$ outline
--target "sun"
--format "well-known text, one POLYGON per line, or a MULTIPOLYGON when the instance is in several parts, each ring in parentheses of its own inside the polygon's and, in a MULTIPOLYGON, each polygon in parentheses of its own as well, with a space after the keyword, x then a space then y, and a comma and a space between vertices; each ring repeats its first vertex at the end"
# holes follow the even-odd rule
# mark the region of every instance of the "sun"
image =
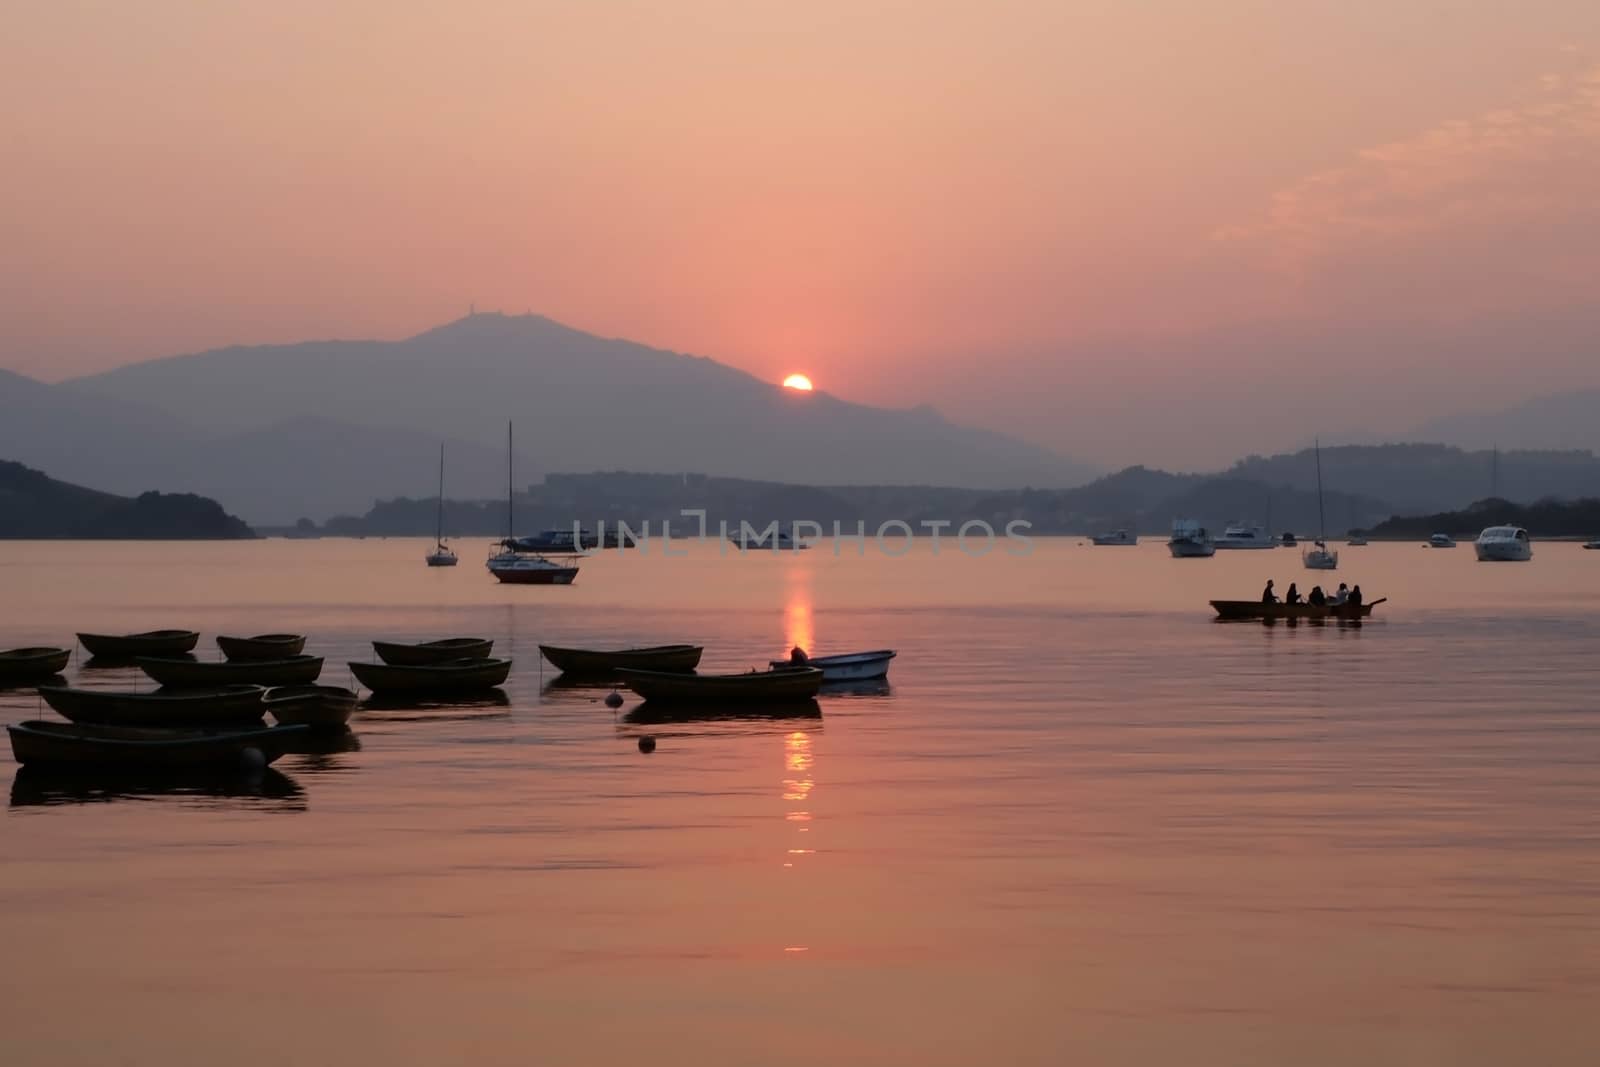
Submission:
POLYGON ((813 391, 813 384, 809 378, 803 374, 796 373, 790 375, 784 379, 782 385, 786 388, 802 391, 813 391))

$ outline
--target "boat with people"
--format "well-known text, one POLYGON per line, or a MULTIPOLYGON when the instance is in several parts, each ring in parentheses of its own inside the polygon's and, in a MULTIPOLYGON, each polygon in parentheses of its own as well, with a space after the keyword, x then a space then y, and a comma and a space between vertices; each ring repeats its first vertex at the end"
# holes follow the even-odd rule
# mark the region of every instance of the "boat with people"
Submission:
POLYGON ((1533 554, 1530 536, 1524 528, 1513 526, 1492 526, 1484 529, 1474 543, 1476 556, 1479 561, 1530 561, 1533 554))
POLYGON ((744 528, 728 533, 728 540, 741 550, 807 550, 812 546, 803 539, 796 539, 790 531, 775 530, 770 527, 759 531, 744 528))
POLYGON ((1175 519, 1172 525, 1172 531, 1168 543, 1169 550, 1173 558, 1208 558, 1214 556, 1216 549, 1215 542, 1207 530, 1195 519, 1175 519))
POLYGON ((1455 540, 1447 534, 1443 533, 1435 533, 1430 536, 1429 540, 1425 543, 1427 547, 1438 549, 1454 548, 1457 544, 1455 540))
POLYGON ((251 637, 217 636, 215 641, 225 658, 230 661, 252 661, 282 659, 302 654, 306 641, 306 636, 295 634, 263 634, 251 637))
POLYGON ((179 688, 214 688, 227 685, 277 686, 313 683, 322 672, 324 657, 303 654, 275 660, 211 661, 154 657, 137 657, 134 662, 150 678, 164 687, 179 688))
POLYGON ((304 725, 317 730, 335 730, 345 727, 359 700, 357 692, 345 687, 321 685, 274 686, 263 697, 264 708, 278 723, 288 725, 304 725))
POLYGON ((1356 620, 1370 617, 1374 608, 1380 604, 1386 602, 1387 598, 1379 598, 1370 602, 1354 603, 1336 603, 1331 601, 1321 604, 1301 602, 1291 604, 1278 601, 1251 600, 1247 601, 1211 600, 1210 604, 1219 618, 1224 620, 1271 619, 1321 619, 1356 620))
POLYGON ((371 641, 376 655, 386 664, 400 666, 418 666, 463 659, 488 659, 494 646, 494 640, 474 637, 457 637, 410 643, 375 640, 371 641))
POLYGON ((264 768, 287 752, 294 741, 309 732, 309 727, 297 725, 259 726, 247 729, 159 728, 31 721, 7 726, 14 758, 25 766, 188 769, 206 767, 246 770, 264 768))
POLYGON ((1272 549, 1278 547, 1264 527, 1258 524, 1240 522, 1227 526, 1222 535, 1215 539, 1216 550, 1239 550, 1272 549))
POLYGON ((658 703, 681 702, 746 702, 752 705, 811 700, 816 697, 824 680, 824 672, 815 666, 791 667, 735 674, 693 674, 625 669, 618 672, 619 677, 645 701, 658 703))
POLYGON ((1119 529, 1111 532, 1091 536, 1091 543, 1096 546, 1136 546, 1138 540, 1137 535, 1125 529, 1119 529))
POLYGON ((89 633, 77 633, 77 639, 92 656, 110 659, 175 655, 191 652, 199 642, 199 633, 188 630, 166 629, 121 635, 112 635, 89 633))
POLYGON ((875 680, 886 677, 889 670, 890 662, 897 654, 895 650, 884 649, 864 652, 817 656, 803 655, 797 659, 792 653, 790 659, 768 661, 773 669, 791 669, 797 667, 813 667, 823 671, 825 683, 875 680))
POLYGON ((571 585, 579 573, 579 567, 569 558, 561 561, 553 560, 536 551, 528 551, 519 547, 520 541, 515 535, 512 459, 512 424, 508 421, 507 448, 508 493, 507 500, 507 535, 495 546, 491 546, 491 552, 486 561, 486 568, 500 583, 508 584, 571 585))
POLYGON ((65 669, 71 657, 71 650, 54 647, 26 647, 0 651, 0 686, 20 683, 52 677, 65 669))
POLYGON ((45 703, 64 717, 76 723, 135 726, 156 725, 179 726, 210 726, 259 720, 263 713, 262 699, 265 689, 256 685, 229 685, 210 689, 160 689, 149 692, 130 692, 75 688, 67 686, 40 686, 38 692, 45 703))
POLYGON ((453 567, 459 562, 455 552, 444 543, 442 537, 443 515, 444 461, 444 444, 440 443, 439 482, 436 515, 436 545, 434 550, 425 556, 425 564, 430 567, 453 567))
POLYGON ((612 674, 624 669, 632 669, 679 673, 694 672, 703 654, 703 646, 679 644, 606 650, 579 649, 540 644, 540 652, 551 664, 564 673, 578 675, 597 675, 612 674))
POLYGON ((499 687, 507 680, 512 663, 509 659, 468 658, 421 665, 400 665, 351 662, 347 664, 360 685, 377 694, 452 693, 470 693, 499 687))

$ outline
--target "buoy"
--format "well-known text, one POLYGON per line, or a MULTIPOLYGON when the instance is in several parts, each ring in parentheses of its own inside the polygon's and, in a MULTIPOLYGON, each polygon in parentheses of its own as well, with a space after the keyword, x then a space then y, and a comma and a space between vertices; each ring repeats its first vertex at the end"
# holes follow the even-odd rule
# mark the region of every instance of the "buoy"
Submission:
POLYGON ((643 753, 652 753, 656 747, 656 740, 651 736, 646 735, 639 738, 638 743, 639 750, 643 753))
POLYGON ((612 690, 605 698, 604 702, 607 707, 614 709, 621 707, 624 703, 624 699, 618 691, 612 690))
POLYGON ((248 773, 257 773, 264 770, 268 765, 265 756, 259 748, 253 747, 247 747, 240 752, 239 760, 241 769, 248 773))

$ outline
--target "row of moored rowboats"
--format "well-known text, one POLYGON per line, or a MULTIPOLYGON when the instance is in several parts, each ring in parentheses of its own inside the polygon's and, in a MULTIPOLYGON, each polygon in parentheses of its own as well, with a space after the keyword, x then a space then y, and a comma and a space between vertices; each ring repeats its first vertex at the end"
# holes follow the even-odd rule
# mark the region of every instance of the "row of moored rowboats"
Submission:
MULTIPOLYGON (((53 682, 70 660, 70 649, 29 648, 0 652, 0 686, 36 682, 40 698, 69 722, 37 721, 7 726, 18 762, 75 765, 264 766, 294 748, 300 735, 319 730, 344 730, 359 701, 352 689, 316 684, 324 658, 306 654, 303 635, 283 634, 216 638, 225 660, 200 662, 190 655, 200 639, 194 631, 164 630, 125 635, 78 634, 80 643, 98 660, 134 664, 162 688, 145 692, 77 688, 53 682)), ((647 702, 737 702, 762 706, 814 699, 826 682, 885 678, 893 650, 771 662, 769 670, 723 675, 695 673, 704 649, 690 644, 614 650, 589 650, 540 645, 542 654, 564 674, 607 679, 626 685, 647 702)), ((358 683, 378 695, 433 697, 473 694, 495 689, 508 679, 512 662, 492 656, 493 640, 462 637, 415 643, 373 641, 378 663, 349 662, 358 683)))

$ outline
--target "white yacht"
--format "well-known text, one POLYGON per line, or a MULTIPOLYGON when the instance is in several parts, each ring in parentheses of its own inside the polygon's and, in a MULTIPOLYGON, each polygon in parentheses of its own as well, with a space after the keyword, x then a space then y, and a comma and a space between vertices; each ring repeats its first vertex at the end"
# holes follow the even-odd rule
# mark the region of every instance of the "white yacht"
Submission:
POLYGON ((1456 541, 1447 534, 1441 533, 1436 533, 1431 535, 1427 543, 1428 547, 1439 549, 1442 548, 1452 548, 1456 547, 1456 541))
POLYGON ((1481 561, 1528 561, 1533 557, 1530 537, 1525 529, 1512 526, 1494 526, 1483 529, 1475 543, 1477 558, 1481 561))
POLYGON ((1276 544, 1263 526, 1256 524, 1237 523, 1227 526, 1222 535, 1215 540, 1215 547, 1219 550, 1267 549, 1275 548, 1276 544))
POLYGON ((1098 546, 1133 546, 1137 544, 1137 535, 1125 529, 1120 529, 1109 533, 1096 535, 1091 538, 1092 544, 1098 546))
POLYGON ((1206 558, 1214 555, 1217 545, 1207 530, 1194 519, 1178 519, 1173 522, 1171 536, 1168 543, 1169 551, 1174 558, 1206 558))

